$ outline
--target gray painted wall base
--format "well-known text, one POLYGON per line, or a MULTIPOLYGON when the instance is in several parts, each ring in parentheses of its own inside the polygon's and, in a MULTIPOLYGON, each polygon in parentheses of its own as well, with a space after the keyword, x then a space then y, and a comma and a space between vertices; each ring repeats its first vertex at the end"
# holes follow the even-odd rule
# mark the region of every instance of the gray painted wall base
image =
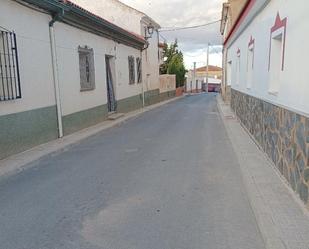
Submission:
POLYGON ((8 115, 0 116, 0 159, 2 159, 9 156, 26 150, 30 148, 52 140, 57 139, 58 135, 57 121, 56 106, 50 106, 52 107, 47 107, 8 115))
POLYGON ((98 123, 102 122, 107 119, 108 110, 107 105, 102 105, 96 107, 78 112, 64 116, 63 119, 63 123, 64 135, 67 135, 75 132, 82 129, 89 127, 98 123))
MULTIPOLYGON (((57 115, 55 105, 50 107, 42 108, 24 112, 1 116, 0 117, 0 159, 3 159, 11 155, 24 151, 33 147, 58 138, 57 115)), ((99 123, 105 121, 109 112, 106 104, 89 109, 64 116, 63 117, 63 122, 64 136, 99 123)), ((128 98, 122 99, 117 101, 117 112, 125 113, 142 108, 142 93, 128 98)), ((160 93, 159 89, 149 91, 145 92, 145 105, 148 106, 175 97, 176 93, 175 91, 160 93)))

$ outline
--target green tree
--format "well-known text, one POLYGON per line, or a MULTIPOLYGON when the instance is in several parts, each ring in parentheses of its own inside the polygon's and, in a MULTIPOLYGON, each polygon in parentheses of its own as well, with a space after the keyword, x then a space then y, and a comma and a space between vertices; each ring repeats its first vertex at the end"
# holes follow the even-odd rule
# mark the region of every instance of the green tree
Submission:
POLYGON ((169 45, 165 43, 164 50, 163 48, 164 58, 164 62, 161 66, 160 69, 160 73, 163 74, 175 74, 176 76, 176 87, 184 86, 186 70, 184 64, 183 56, 182 52, 178 50, 178 44, 176 39, 175 42, 169 45))

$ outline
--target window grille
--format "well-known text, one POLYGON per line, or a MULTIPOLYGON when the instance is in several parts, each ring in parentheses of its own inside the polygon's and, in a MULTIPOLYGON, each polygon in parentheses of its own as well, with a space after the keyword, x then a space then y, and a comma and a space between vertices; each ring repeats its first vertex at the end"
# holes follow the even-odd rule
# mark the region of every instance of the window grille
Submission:
POLYGON ((4 31, 0 31, 0 101, 5 101, 17 99, 21 98, 21 92, 20 81, 19 68, 17 47, 16 36, 15 32, 4 31))
POLYGON ((94 54, 93 49, 91 49, 87 47, 79 47, 78 49, 79 55, 79 59, 80 79, 80 85, 81 91, 84 91, 91 90, 95 89, 95 79, 94 58, 94 54))
POLYGON ((129 72, 129 84, 134 84, 135 82, 135 63, 134 58, 133 56, 129 56, 128 58, 129 72))
POLYGON ((136 58, 137 70, 137 83, 141 83, 142 81, 142 62, 141 58, 136 58))

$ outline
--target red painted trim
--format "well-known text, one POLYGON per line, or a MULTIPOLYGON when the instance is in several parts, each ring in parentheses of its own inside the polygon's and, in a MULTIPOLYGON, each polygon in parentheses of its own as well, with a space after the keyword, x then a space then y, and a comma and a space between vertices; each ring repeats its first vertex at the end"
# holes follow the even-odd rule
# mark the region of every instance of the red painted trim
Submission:
MULTIPOLYGON (((249 55, 249 51, 252 45, 253 48, 251 49, 253 53, 252 63, 251 67, 253 70, 254 66, 254 61, 255 53, 254 48, 255 44, 255 40, 252 36, 251 34, 250 39, 248 44, 248 48, 247 61, 249 57, 248 57, 249 55)), ((247 72, 248 70, 248 64, 247 66, 247 72)))
POLYGON ((245 18, 248 14, 254 5, 256 1, 257 0, 247 0, 247 1, 242 10, 233 26, 230 31, 223 44, 225 46, 235 32, 237 31, 239 27, 243 22, 245 18))
POLYGON ((278 11, 277 14, 275 21, 275 24, 271 27, 270 34, 270 39, 269 56, 269 63, 268 70, 270 70, 270 66, 271 50, 271 45, 272 35, 273 33, 281 28, 284 28, 283 44, 282 59, 282 64, 281 68, 282 72, 284 70, 285 54, 286 37, 287 23, 287 17, 286 17, 283 19, 280 18, 280 15, 278 11))
POLYGON ((241 53, 240 47, 239 49, 238 47, 237 53, 237 57, 240 57, 241 53))
POLYGON ((279 29, 283 27, 286 28, 287 20, 287 18, 282 19, 281 20, 280 15, 278 11, 276 18, 274 26, 271 29, 271 33, 272 33, 279 29))
POLYGON ((249 47, 255 44, 255 38, 254 40, 251 34, 250 39, 248 44, 248 48, 249 47))

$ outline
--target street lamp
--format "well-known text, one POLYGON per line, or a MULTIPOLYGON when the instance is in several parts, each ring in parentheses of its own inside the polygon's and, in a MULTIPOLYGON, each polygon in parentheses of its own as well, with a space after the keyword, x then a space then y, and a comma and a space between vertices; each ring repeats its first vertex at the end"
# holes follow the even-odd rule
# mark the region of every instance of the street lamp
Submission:
POLYGON ((145 33, 144 38, 146 41, 146 46, 141 50, 144 50, 148 48, 149 47, 149 43, 148 39, 149 41, 150 37, 151 39, 154 32, 154 28, 155 29, 153 25, 151 24, 148 25, 144 27, 144 31, 145 33))
POLYGON ((154 26, 150 24, 147 28, 148 33, 150 37, 148 38, 151 38, 153 34, 154 30, 154 26))
POLYGON ((145 37, 144 35, 145 40, 147 40, 151 38, 152 38, 152 36, 154 32, 154 26, 151 24, 147 25, 149 26, 144 27, 145 31, 145 37))

